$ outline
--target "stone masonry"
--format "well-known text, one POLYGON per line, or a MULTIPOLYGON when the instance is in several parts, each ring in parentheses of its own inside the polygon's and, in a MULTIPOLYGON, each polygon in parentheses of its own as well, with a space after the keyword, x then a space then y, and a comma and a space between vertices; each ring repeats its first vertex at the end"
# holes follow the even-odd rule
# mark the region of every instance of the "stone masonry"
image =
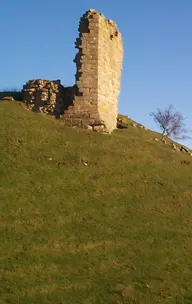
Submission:
POLYGON ((80 21, 79 28, 79 37, 76 41, 76 46, 79 50, 74 60, 77 68, 76 77, 76 91, 73 103, 64 113, 63 117, 69 124, 74 125, 91 128, 96 131, 105 131, 110 132, 116 128, 118 109, 118 97, 120 90, 120 85, 123 55, 123 47, 121 35, 115 23, 110 20, 106 20, 103 15, 91 9, 84 14, 80 21))
POLYGON ((121 36, 115 23, 110 20, 105 19, 103 15, 91 9, 84 14, 81 19, 79 25, 79 37, 76 41, 76 48, 78 48, 78 52, 74 60, 76 64, 76 85, 69 88, 64 88, 59 81, 37 80, 28 81, 23 88, 23 98, 29 108, 34 111, 59 116, 67 125, 83 127, 91 129, 95 131, 110 132, 114 130, 117 124, 118 104, 118 98, 120 90, 120 86, 123 55, 123 45, 121 36))
POLYGON ((26 83, 23 88, 23 98, 28 108, 36 112, 39 112, 47 114, 53 114, 57 111, 58 112, 60 112, 60 104, 62 104, 63 100, 63 88, 60 82, 60 80, 53 81, 38 79, 36 80, 31 80, 26 83))

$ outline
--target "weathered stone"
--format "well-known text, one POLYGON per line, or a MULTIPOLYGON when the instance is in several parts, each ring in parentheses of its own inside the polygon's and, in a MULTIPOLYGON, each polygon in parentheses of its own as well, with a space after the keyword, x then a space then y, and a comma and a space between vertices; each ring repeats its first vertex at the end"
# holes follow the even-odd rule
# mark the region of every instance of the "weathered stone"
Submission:
POLYGON ((120 85, 122 65, 123 55, 123 48, 121 36, 115 23, 109 20, 106 20, 105 17, 94 10, 89 10, 82 17, 79 24, 79 37, 76 41, 75 45, 79 50, 74 60, 77 66, 76 81, 77 90, 73 101, 73 105, 69 107, 67 111, 64 112, 63 119, 68 122, 72 118, 71 123, 75 125, 79 125, 79 119, 81 119, 81 126, 86 127, 88 116, 83 114, 88 112, 91 120, 89 124, 93 126, 93 131, 106 132, 110 132, 114 130, 117 124, 118 104, 118 97, 120 90, 120 85))
POLYGON ((76 39, 75 46, 79 50, 74 60, 76 64, 76 85, 66 90, 61 84, 60 80, 51 81, 40 79, 34 79, 27 82, 23 88, 23 97, 28 109, 46 114, 53 115, 62 118, 66 125, 77 126, 87 128, 87 126, 94 131, 103 132, 111 132, 117 127, 118 99, 120 88, 121 75, 123 56, 123 45, 121 35, 118 30, 117 25, 112 21, 106 19, 103 15, 92 9, 81 17, 79 25, 79 38, 76 39))
POLYGON ((61 85, 60 80, 52 81, 41 79, 31 80, 26 83, 23 87, 23 99, 26 104, 28 109, 38 112, 50 115, 60 116, 68 106, 69 103, 72 103, 73 89, 71 88, 65 88, 61 85))
POLYGON ((9 100, 14 101, 14 98, 11 96, 6 96, 1 99, 3 100, 9 100))
POLYGON ((103 124, 99 125, 94 125, 92 128, 93 131, 98 132, 106 132, 107 130, 105 125, 103 124))
POLYGON ((91 131, 93 130, 92 126, 88 125, 87 124, 87 129, 91 131))
POLYGON ((179 150, 175 144, 173 142, 172 144, 172 148, 176 150, 177 148, 179 150))
POLYGON ((183 146, 181 146, 180 149, 180 151, 184 152, 189 153, 189 149, 183 146))
POLYGON ((191 150, 184 146, 181 146, 180 149, 180 151, 184 152, 190 155, 192 155, 192 154, 191 150))

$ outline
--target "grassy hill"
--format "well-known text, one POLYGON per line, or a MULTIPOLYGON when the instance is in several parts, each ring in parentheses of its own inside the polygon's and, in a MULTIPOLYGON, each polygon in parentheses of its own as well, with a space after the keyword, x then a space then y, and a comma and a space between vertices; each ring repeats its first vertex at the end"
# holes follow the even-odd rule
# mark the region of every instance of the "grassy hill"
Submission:
POLYGON ((38 304, 43 303, 66 304, 114 303, 118 304, 137 303, 147 304, 162 303, 192 303, 192 157, 184 153, 173 151, 170 145, 154 140, 161 137, 157 133, 138 128, 131 127, 131 120, 127 120, 128 128, 114 131, 111 135, 100 134, 81 129, 65 127, 61 122, 26 110, 22 103, 0 102, 0 279, 0 303, 38 304))

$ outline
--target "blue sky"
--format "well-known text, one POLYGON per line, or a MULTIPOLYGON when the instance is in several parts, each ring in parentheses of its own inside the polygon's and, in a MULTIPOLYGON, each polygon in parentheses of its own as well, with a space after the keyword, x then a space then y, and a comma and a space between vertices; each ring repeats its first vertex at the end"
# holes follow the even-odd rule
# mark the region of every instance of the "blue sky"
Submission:
MULTIPOLYGON (((1 44, 0 49, 0 88, 21 88, 26 81, 35 78, 60 79, 64 85, 74 85, 75 66, 73 59, 77 51, 73 45, 78 34, 77 30, 80 17, 88 8, 94 8, 116 22, 122 34, 125 50, 123 68, 121 92, 119 100, 119 112, 128 116, 154 130, 158 130, 149 113, 158 107, 164 108, 171 104, 186 117, 186 126, 192 129, 192 0, 121 0, 117 1, 97 0, 66 1, 62 0, 0 0, 0 10, 1 14, 0 23, 1 44)), ((183 142, 192 148, 192 140, 183 142)))

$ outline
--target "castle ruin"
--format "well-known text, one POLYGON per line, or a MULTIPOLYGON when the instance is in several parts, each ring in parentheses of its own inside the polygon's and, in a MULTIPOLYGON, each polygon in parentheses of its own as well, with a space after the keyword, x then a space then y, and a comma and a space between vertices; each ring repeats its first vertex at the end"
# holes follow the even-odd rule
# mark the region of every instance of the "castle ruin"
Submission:
POLYGON ((123 57, 123 45, 121 36, 116 24, 112 21, 107 19, 101 14, 90 8, 82 17, 79 24, 79 37, 76 41, 76 46, 78 52, 74 60, 76 64, 76 84, 70 88, 64 88, 59 81, 37 80, 30 80, 23 88, 23 97, 28 107, 37 112, 39 111, 48 114, 53 114, 60 117, 67 125, 88 128, 95 131, 110 132, 114 130, 117 124, 118 104, 118 98, 120 91, 121 74, 123 57))

